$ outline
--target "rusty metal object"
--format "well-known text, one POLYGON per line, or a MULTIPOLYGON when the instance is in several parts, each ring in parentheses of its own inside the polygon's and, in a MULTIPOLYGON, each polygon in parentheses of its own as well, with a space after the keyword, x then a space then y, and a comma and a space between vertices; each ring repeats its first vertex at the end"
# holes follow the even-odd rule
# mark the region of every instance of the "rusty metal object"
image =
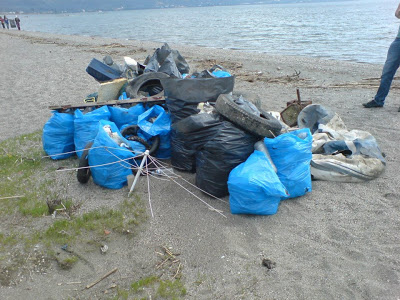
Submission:
POLYGON ((300 96, 300 92, 298 88, 296 90, 297 94, 297 98, 298 99, 287 102, 287 107, 280 113, 282 121, 289 126, 292 127, 297 125, 297 119, 299 114, 302 109, 308 105, 312 104, 312 101, 302 101, 300 96))
POLYGON ((135 104, 142 103, 161 104, 165 103, 165 97, 159 94, 153 96, 122 100, 112 100, 104 102, 94 102, 71 105, 70 104, 58 106, 49 106, 49 109, 58 111, 59 112, 64 112, 70 109, 82 109, 90 107, 96 108, 107 105, 112 106, 116 105, 119 106, 131 106, 135 104))

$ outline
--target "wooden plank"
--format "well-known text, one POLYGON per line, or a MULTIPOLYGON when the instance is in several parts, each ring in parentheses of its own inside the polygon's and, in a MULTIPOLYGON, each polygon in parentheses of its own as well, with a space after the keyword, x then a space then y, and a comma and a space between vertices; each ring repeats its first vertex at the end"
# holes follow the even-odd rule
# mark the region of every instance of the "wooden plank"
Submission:
POLYGON ((89 107, 99 107, 107 105, 111 106, 116 105, 122 106, 125 105, 141 103, 165 103, 165 97, 163 96, 156 96, 158 95, 154 96, 138 98, 122 100, 114 100, 103 102, 96 102, 77 104, 70 104, 58 106, 49 106, 49 109, 54 110, 60 111, 64 111, 70 109, 83 109, 89 107))

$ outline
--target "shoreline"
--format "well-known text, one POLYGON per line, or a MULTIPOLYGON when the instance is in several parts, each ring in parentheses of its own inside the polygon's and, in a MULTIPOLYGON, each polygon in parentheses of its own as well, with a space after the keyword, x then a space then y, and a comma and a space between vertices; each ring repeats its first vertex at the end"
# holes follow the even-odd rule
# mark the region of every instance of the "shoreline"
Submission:
MULTIPOLYGON (((227 215, 226 219, 211 211, 189 194, 168 182, 151 182, 152 207, 155 217, 145 221, 140 231, 130 239, 111 232, 108 242, 109 252, 105 255, 88 251, 82 246, 82 254, 94 265, 94 271, 79 261, 72 271, 61 270, 53 260, 44 274, 33 273, 30 278, 21 279, 16 286, 0 286, 3 299, 52 298, 107 298, 114 294, 103 294, 113 284, 122 288, 154 274, 155 266, 159 259, 154 251, 163 245, 172 247, 182 263, 182 280, 187 291, 186 299, 397 299, 400 294, 400 271, 399 252, 400 212, 398 184, 400 180, 399 129, 400 83, 396 80, 384 107, 379 109, 363 109, 361 103, 368 101, 375 93, 382 66, 298 57, 277 56, 170 44, 171 48, 179 50, 191 67, 191 71, 204 69, 218 63, 235 75, 235 92, 242 92, 248 97, 260 100, 262 109, 282 112, 287 102, 296 98, 296 87, 300 88, 302 99, 329 107, 341 117, 349 130, 356 129, 368 131, 375 137, 387 161, 386 171, 376 180, 357 184, 320 181, 313 182, 313 191, 303 197, 282 201, 277 215, 265 217, 229 214, 229 204, 198 194, 227 215), (105 280, 89 290, 84 289, 74 290, 56 283, 75 282, 89 283, 117 267, 120 276, 105 280), (267 269, 260 261, 265 257, 276 263, 276 268, 267 269), (292 76, 295 70, 301 72, 299 76, 292 76)), ((162 43, 13 31, 3 33, 0 29, 0 51, 2 58, 0 72, 1 108, 0 113, 1 141, 40 130, 51 115, 48 105, 81 104, 84 97, 98 88, 98 83, 84 71, 93 57, 100 59, 108 53, 119 64, 124 56, 129 56, 141 62, 162 43)), ((48 162, 55 190, 75 203, 82 203, 80 211, 89 212, 100 207, 115 207, 126 199, 127 189, 109 190, 99 187, 91 181, 86 185, 78 183, 74 172, 56 172, 57 167, 76 163, 72 158, 67 162, 48 162)), ((136 192, 146 204, 146 214, 150 216, 147 200, 149 195, 143 180, 136 192)), ((21 225, 43 228, 43 219, 52 224, 50 217, 39 217, 21 225)), ((10 222, 0 222, 0 233, 8 233, 15 229, 10 222)), ((178 173, 191 182, 195 182, 192 174, 178 173)))
MULTIPOLYGON (((343 59, 331 58, 317 55, 313 56, 284 54, 280 54, 268 52, 257 50, 250 50, 238 48, 230 48, 214 47, 203 45, 184 44, 176 43, 172 43, 167 42, 165 43, 177 45, 176 47, 204 48, 207 49, 212 50, 233 51, 237 51, 251 54, 251 53, 270 56, 273 57, 289 57, 296 58, 313 59, 325 61, 334 61, 348 63, 365 64, 370 65, 379 66, 383 67, 384 60, 380 63, 369 62, 365 61, 360 61, 348 59, 343 59)), ((138 43, 158 44, 162 45, 164 42, 159 42, 151 40, 139 40, 128 38, 116 38, 103 36, 93 35, 66 34, 58 34, 49 32, 37 31, 25 31, 24 32, 41 35, 42 34, 46 35, 70 37, 77 37, 88 38, 103 39, 107 40, 108 39, 122 41, 128 41, 138 43)))

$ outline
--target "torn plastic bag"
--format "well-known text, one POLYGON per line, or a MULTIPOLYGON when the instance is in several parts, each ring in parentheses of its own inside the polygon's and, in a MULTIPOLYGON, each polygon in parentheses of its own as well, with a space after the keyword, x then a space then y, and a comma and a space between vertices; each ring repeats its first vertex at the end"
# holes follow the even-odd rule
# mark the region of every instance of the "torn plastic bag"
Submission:
POLYGON ((272 215, 276 213, 281 199, 287 196, 287 192, 285 187, 280 181, 264 153, 256 150, 250 156, 247 160, 233 169, 230 173, 228 181, 230 210, 232 214, 245 214, 268 215, 272 215))
POLYGON ((130 109, 120 107, 116 107, 110 106, 109 108, 111 116, 110 115, 110 120, 116 124, 119 129, 125 124, 136 125, 138 120, 138 116, 142 114, 146 111, 142 103, 141 103, 129 108, 130 109))
POLYGON ((109 120, 110 116, 110 112, 107 106, 103 106, 99 108, 85 114, 78 109, 75 110, 74 129, 74 140, 76 153, 80 158, 85 147, 89 142, 93 141, 97 134, 98 126, 98 122, 101 120, 109 120))
POLYGON ((311 148, 312 146, 312 136, 310 130, 307 128, 306 128, 283 134, 273 139, 265 138, 264 142, 277 169, 277 174, 283 185, 285 186, 289 193, 288 198, 298 197, 312 191, 310 166, 310 162, 312 158, 311 148))
POLYGON ((98 133, 89 152, 88 158, 92 176, 95 183, 101 186, 111 189, 118 189, 127 184, 127 176, 132 174, 132 166, 134 155, 131 151, 124 147, 122 147, 104 130, 104 126, 106 125, 110 126, 113 133, 117 133, 119 137, 124 143, 129 144, 127 140, 121 135, 116 125, 112 122, 102 120, 98 124, 98 133))
MULTIPOLYGON (((172 78, 160 79, 166 98, 167 107, 171 114, 171 118, 172 124, 194 114, 196 114, 200 111, 196 106, 201 102, 207 102, 214 103, 221 93, 228 93, 232 92, 234 84, 234 77, 228 77, 224 78, 178 79, 172 78)), ((195 162, 194 151, 185 146, 185 134, 172 129, 171 132, 171 164, 178 169, 194 172, 196 163, 195 162)))
POLYGON ((56 111, 53 111, 53 115, 46 123, 43 128, 42 140, 43 146, 44 151, 54 160, 65 159, 74 155, 75 146, 74 141, 74 115, 71 113, 60 113, 56 111))
POLYGON ((165 111, 161 106, 155 105, 150 109, 145 112, 138 117, 138 125, 148 139, 149 138, 155 136, 160 136, 160 145, 155 155, 158 158, 165 159, 170 158, 171 154, 170 136, 171 126, 170 114, 165 111))
POLYGON ((334 155, 313 154, 311 164, 311 172, 313 179, 320 180, 343 182, 360 182, 372 180, 380 176, 383 172, 385 168, 385 164, 378 158, 366 157, 362 155, 352 155, 351 158, 347 157, 342 154, 334 155))

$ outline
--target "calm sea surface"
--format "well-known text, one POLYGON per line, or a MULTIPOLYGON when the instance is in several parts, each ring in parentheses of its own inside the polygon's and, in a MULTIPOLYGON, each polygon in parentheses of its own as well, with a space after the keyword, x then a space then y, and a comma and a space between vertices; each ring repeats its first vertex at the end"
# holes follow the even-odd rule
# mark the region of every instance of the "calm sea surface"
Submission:
POLYGON ((22 30, 66 34, 96 36, 186 44, 218 48, 238 49, 276 54, 309 56, 343 60, 383 64, 388 47, 395 37, 400 23, 394 16, 399 0, 356 0, 346 2, 252 5, 143 10, 49 15, 20 15, 22 30))

